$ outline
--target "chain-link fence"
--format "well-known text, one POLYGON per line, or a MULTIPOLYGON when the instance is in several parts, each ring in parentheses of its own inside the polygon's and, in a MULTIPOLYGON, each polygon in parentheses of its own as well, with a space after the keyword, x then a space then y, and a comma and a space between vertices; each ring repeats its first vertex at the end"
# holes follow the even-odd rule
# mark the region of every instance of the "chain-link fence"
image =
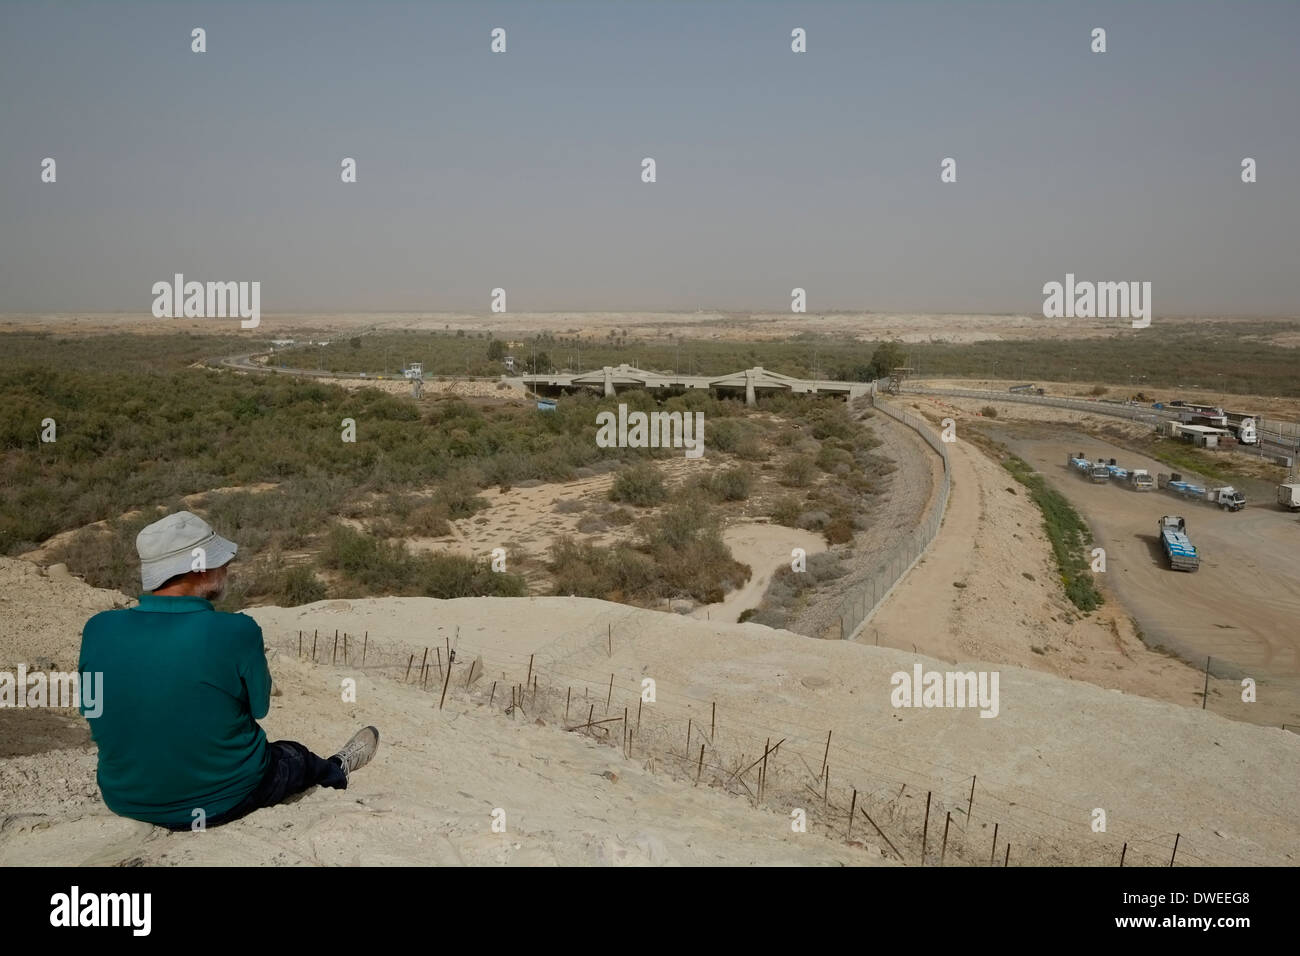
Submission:
POLYGON ((922 555, 937 534, 946 510, 950 489, 950 468, 946 444, 920 417, 903 411, 880 398, 873 386, 870 396, 874 408, 916 431, 940 456, 943 466, 943 475, 939 490, 919 526, 884 555, 866 581, 847 595, 839 611, 841 637, 847 639, 855 637, 875 609, 922 555))
MULTIPOLYGON (((984 401, 1011 402, 1063 408, 1081 412, 1123 418, 1157 426, 1166 419, 1153 410, 1110 402, 1060 398, 1016 393, 954 388, 937 388, 905 383, 902 390, 910 393, 972 399, 984 401)), ((1300 424, 1267 419, 1257 419, 1257 428, 1260 444, 1253 446, 1243 446, 1241 450, 1253 449, 1260 455, 1274 456, 1276 463, 1291 467, 1300 453, 1300 424)))
POLYGON ((1060 398, 1016 393, 954 388, 934 388, 916 385, 903 385, 904 391, 912 393, 938 395, 987 401, 1012 402, 1064 408, 1072 410, 1129 419, 1154 424, 1160 421, 1161 417, 1149 409, 1107 402, 1060 398))

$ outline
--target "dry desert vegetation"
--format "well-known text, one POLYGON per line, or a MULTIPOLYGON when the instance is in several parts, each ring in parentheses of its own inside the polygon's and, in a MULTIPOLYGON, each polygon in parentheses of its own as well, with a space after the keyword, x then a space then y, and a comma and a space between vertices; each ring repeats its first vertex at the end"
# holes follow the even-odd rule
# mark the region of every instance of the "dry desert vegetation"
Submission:
MULTIPOLYGON (((937 431, 954 422, 958 439, 948 447, 949 493, 937 537, 860 628, 843 628, 842 603, 877 572, 877 562, 938 506, 945 464, 915 431, 864 402, 724 408, 726 439, 697 464, 677 454, 601 459, 567 437, 564 413, 598 400, 562 396, 552 445, 533 443, 539 414, 521 381, 434 374, 417 400, 405 382, 346 374, 284 376, 262 370, 206 364, 240 347, 174 324, 101 316, 6 317, 7 330, 38 355, 58 343, 149 341, 191 330, 197 340, 175 350, 179 390, 200 383, 231 416, 229 434, 260 433, 267 446, 233 444, 191 461, 188 486, 138 463, 120 491, 25 502, 6 519, 8 557, 0 557, 0 668, 75 669, 81 625, 95 611, 132 602, 130 535, 162 507, 191 506, 255 544, 234 604, 262 626, 276 688, 266 732, 326 751, 363 722, 382 728, 380 755, 347 792, 320 790, 206 834, 174 834, 113 816, 99 801, 87 725, 71 710, 0 711, 0 860, 5 864, 900 864, 927 862, 1113 865, 1167 865, 1174 846, 1182 865, 1294 865, 1300 845, 1290 811, 1300 787, 1297 690, 1295 520, 1262 504, 1243 513, 1187 512, 1207 561, 1194 577, 1162 568, 1153 521, 1185 503, 1080 481, 1063 464, 1075 447, 1159 471, 1174 452, 1139 424, 1061 408, 905 392, 888 400, 937 431), (365 463, 335 463, 276 416, 319 406, 322 433, 356 400, 384 426, 382 452, 365 463), (915 669, 999 675, 996 719, 969 708, 899 706, 892 679, 915 669), (1041 496, 1016 478, 1022 463, 1108 557, 1106 572, 1088 575, 1088 603, 1070 590, 1041 496), (510 589, 483 572, 496 547, 508 553, 510 589), (418 425, 428 455, 402 457, 403 437, 418 425), (801 548, 816 573, 802 580, 790 572, 792 550, 801 548), (1259 684, 1257 703, 1240 701, 1243 677, 1259 684), (489 829, 497 808, 510 820, 506 835, 489 829), (695 521, 708 535, 664 532, 695 521), (357 681, 355 703, 339 693, 345 679, 357 681), (733 570, 692 565, 710 554, 733 570)), ((1037 317, 628 315, 274 316, 275 334, 364 339, 313 361, 366 361, 425 332, 477 356, 487 333, 506 338, 542 329, 608 344, 615 328, 632 336, 631 350, 678 349, 683 339, 718 342, 718 362, 813 331, 826 338, 819 364, 838 338, 976 347, 1050 340, 1037 317)), ((1264 415, 1296 419, 1297 399, 1248 381, 1235 393, 1161 386, 1156 393, 1242 403, 1264 415)), ((1050 395, 1128 397, 1130 382, 1042 377, 1050 395)), ((1203 460, 1252 482, 1252 502, 1280 476, 1259 460, 1235 454, 1203 460)), ((965 376, 929 376, 927 385, 1003 392, 1015 379, 980 374, 981 356, 965 376)), ((87 377, 130 403, 129 382, 87 366, 87 377)), ((1109 348, 1113 327, 1078 328, 1078 347, 1109 348)), ((1294 348, 1281 327, 1258 332, 1260 348, 1294 348)), ((1214 323, 1188 319, 1182 335, 1214 323)))

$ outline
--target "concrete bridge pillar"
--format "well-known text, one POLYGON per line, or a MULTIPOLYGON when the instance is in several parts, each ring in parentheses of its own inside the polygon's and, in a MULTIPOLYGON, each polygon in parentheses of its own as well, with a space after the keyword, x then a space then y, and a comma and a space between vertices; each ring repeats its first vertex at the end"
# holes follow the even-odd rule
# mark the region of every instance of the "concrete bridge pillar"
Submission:
POLYGON ((607 366, 603 368, 604 376, 604 395, 607 397, 615 395, 615 390, 613 382, 613 371, 611 367, 607 366))
POLYGON ((756 394, 754 384, 754 380, 762 370, 760 366, 752 369, 747 369, 745 373, 745 400, 747 406, 752 406, 756 404, 756 394))

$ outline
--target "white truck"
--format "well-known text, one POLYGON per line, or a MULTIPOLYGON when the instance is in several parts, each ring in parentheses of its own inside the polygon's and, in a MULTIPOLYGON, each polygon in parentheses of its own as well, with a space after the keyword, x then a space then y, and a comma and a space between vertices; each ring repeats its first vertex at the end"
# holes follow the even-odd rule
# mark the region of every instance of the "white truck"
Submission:
POLYGON ((1091 482, 1096 483, 1108 483, 1111 477, 1111 472, 1108 466, 1106 459, 1100 457, 1091 461, 1088 475, 1091 482))
POLYGON ((1246 499, 1244 495, 1231 486, 1218 487, 1206 490, 1206 500, 1212 504, 1218 505, 1222 510, 1235 512, 1243 509, 1246 505, 1246 499))
POLYGON ((1277 493, 1277 500, 1279 505, 1293 511, 1300 510, 1300 482, 1294 474, 1287 476, 1286 481, 1278 486, 1277 493))
POLYGON ((1148 470, 1144 469, 1132 469, 1129 473, 1128 480, 1129 486, 1132 490, 1139 491, 1150 491, 1154 489, 1155 483, 1148 470))
POLYGON ((409 380, 422 380, 423 376, 422 363, 411 363, 403 372, 404 377, 409 380))
POLYGON ((1259 443, 1257 417, 1251 414, 1235 412, 1226 412, 1227 427, 1241 444, 1252 445, 1259 443))

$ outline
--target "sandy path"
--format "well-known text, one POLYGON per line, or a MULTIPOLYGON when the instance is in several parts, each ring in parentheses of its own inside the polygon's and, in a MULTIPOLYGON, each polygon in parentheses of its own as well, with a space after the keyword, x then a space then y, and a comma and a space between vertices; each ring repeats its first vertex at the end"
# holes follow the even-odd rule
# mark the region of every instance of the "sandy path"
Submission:
POLYGON ((966 656, 986 657, 977 647, 964 640, 958 629, 964 594, 953 586, 953 581, 967 586, 967 579, 980 560, 981 524, 985 517, 981 503, 982 491, 968 456, 973 453, 969 446, 959 441, 948 447, 952 477, 948 508, 937 539, 923 558, 894 593, 883 602, 857 640, 916 650, 953 661, 966 656))
POLYGON ((794 618, 788 629, 805 635, 833 639, 840 638, 839 611, 845 595, 854 593, 875 571, 883 554, 912 532, 935 496, 942 478, 942 461, 913 430, 884 414, 876 414, 869 419, 874 435, 882 442, 874 451, 894 463, 896 469, 884 478, 885 488, 875 501, 869 515, 869 527, 856 535, 846 561, 850 571, 794 618))
POLYGON ((748 582, 742 587, 727 594, 722 602, 699 607, 691 612, 691 617, 735 623, 743 611, 757 606, 777 570, 783 566, 790 567, 793 547, 803 548, 808 556, 825 551, 827 547, 823 536, 812 532, 772 524, 746 523, 727 527, 723 533, 723 539, 730 549, 735 559, 750 566, 753 572, 748 582))

